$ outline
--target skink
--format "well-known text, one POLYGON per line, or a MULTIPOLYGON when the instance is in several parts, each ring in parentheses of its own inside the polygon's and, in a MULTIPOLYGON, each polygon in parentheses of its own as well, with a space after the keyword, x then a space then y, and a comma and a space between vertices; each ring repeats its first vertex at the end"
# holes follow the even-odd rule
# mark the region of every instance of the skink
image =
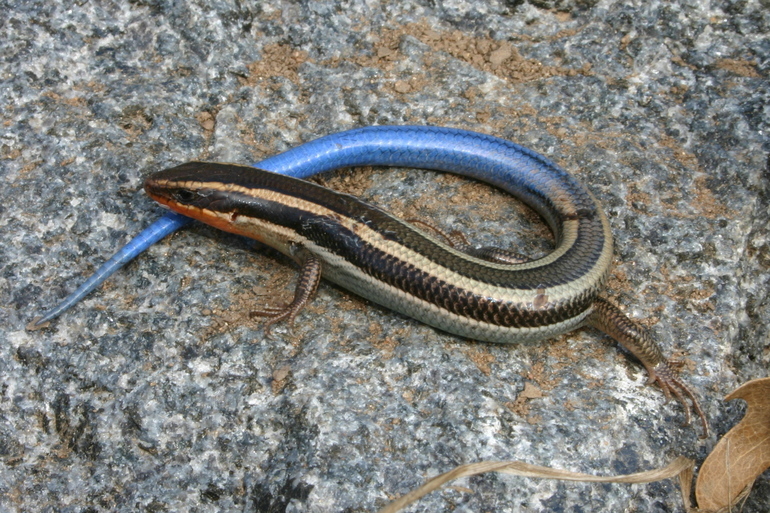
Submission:
MULTIPOLYGON (((487 135, 455 129, 411 126, 380 126, 352 130, 320 138, 258 163, 256 167, 195 161, 156 173, 145 181, 147 195, 183 216, 165 218, 165 223, 132 247, 131 258, 163 236, 183 225, 187 216, 232 233, 251 237, 277 249, 301 265, 301 272, 294 299, 286 308, 272 308, 258 313, 269 316, 269 324, 281 320, 292 321, 315 291, 322 276, 363 297, 448 332, 477 340, 507 343, 540 341, 588 325, 611 336, 639 359, 648 372, 650 382, 657 382, 669 399, 672 395, 684 405, 688 423, 693 407, 708 434, 708 422, 694 394, 678 377, 658 346, 643 329, 599 295, 609 272, 613 249, 609 224, 595 198, 569 174, 541 155, 513 143, 487 135), (506 251, 457 244, 436 230, 422 230, 352 196, 301 179, 338 168, 365 165, 416 167, 456 173, 495 185, 525 202, 543 217, 555 235, 555 251, 538 260, 528 260, 506 251)), ((56 308, 32 324, 39 326, 62 312, 56 308)), ((65 308, 97 285, 89 284, 65 308)), ((96 271, 102 280, 114 271, 96 271)))

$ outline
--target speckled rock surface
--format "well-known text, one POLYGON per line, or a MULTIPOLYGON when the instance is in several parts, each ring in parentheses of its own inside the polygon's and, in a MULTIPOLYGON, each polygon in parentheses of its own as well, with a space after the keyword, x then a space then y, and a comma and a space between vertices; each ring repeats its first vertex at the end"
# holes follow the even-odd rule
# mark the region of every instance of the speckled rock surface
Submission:
MULTIPOLYGON (((766 0, 715 2, 611 1, 289 2, 264 4, 138 0, 127 3, 47 1, 4 4, 0 19, 0 178, 0 459, 0 511, 347 511, 375 511, 431 476, 472 461, 513 459, 595 474, 630 473, 662 466, 680 454, 702 461, 722 434, 741 417, 743 405, 722 403, 723 395, 750 379, 767 376, 770 359, 768 124, 770 117, 770 6, 766 0), (606 294, 652 331, 667 353, 681 356, 684 380, 698 390, 715 435, 700 442, 698 429, 681 427, 682 409, 645 384, 644 371, 596 331, 580 331, 547 343, 523 347, 473 343, 426 327, 324 284, 291 333, 279 326, 269 340, 248 312, 292 291, 295 270, 281 258, 238 238, 198 225, 164 240, 45 331, 24 331, 34 314, 56 303, 118 247, 158 217, 160 209, 140 191, 144 175, 193 158, 250 163, 319 136, 357 126, 408 123, 461 127, 508 138, 551 157, 580 178, 605 206, 616 238, 616 266, 606 294), (519 397, 526 383, 543 393, 541 397, 519 397)), ((463 229, 477 244, 494 244, 537 255, 549 250, 547 232, 536 217, 500 192, 454 177, 416 170, 359 169, 324 177, 324 182, 410 217, 429 219, 447 229, 463 229)), ((462 480, 423 499, 409 511, 670 512, 683 510, 673 481, 642 485, 587 485, 491 475, 462 480)), ((766 472, 742 511, 754 513, 770 511, 770 483, 766 472)))

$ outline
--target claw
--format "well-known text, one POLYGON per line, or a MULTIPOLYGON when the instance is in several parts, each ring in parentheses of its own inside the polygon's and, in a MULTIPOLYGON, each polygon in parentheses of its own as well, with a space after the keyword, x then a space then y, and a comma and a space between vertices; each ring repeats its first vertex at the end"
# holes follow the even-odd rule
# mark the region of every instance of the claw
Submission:
POLYGON ((284 304, 281 306, 265 306, 258 310, 254 310, 249 313, 250 317, 272 317, 283 312, 287 310, 288 305, 284 304))
POLYGON ((673 395, 679 403, 683 405, 686 417, 685 425, 690 425, 692 418, 692 410, 699 416, 704 433, 700 438, 707 438, 710 432, 708 422, 704 412, 701 408, 697 399, 690 389, 681 381, 671 367, 668 362, 661 362, 652 369, 647 369, 651 380, 658 383, 668 400, 673 395))

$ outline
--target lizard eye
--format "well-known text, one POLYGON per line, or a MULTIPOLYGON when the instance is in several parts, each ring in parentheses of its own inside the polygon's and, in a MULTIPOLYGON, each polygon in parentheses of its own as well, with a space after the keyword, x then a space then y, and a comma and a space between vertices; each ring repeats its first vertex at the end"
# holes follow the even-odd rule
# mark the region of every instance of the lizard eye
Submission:
POLYGON ((197 195, 193 192, 189 190, 184 189, 180 189, 173 194, 174 198, 179 202, 185 204, 189 203, 196 199, 197 195))

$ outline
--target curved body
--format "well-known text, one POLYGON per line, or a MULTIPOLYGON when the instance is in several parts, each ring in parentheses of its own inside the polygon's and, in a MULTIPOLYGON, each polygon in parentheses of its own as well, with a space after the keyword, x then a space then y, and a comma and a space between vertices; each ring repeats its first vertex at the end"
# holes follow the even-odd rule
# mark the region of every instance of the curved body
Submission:
POLYGON ((443 330, 474 339, 497 342, 527 342, 551 337, 587 324, 613 337, 640 360, 652 381, 683 404, 689 421, 691 414, 690 401, 708 435, 708 422, 693 393, 678 377, 651 336, 598 294, 609 271, 613 242, 607 221, 593 196, 572 177, 543 156, 505 140, 464 130, 415 126, 379 126, 351 130, 323 137, 256 164, 261 169, 229 164, 192 162, 153 174, 144 182, 148 195, 182 215, 168 213, 125 246, 62 303, 30 323, 28 329, 39 329, 85 296, 119 268, 161 238, 187 224, 191 217, 233 233, 255 238, 285 253, 303 266, 294 299, 286 308, 269 308, 256 314, 271 317, 265 329, 278 320, 292 320, 312 296, 322 275, 357 294, 443 330), (355 198, 300 179, 329 170, 364 165, 417 167, 452 172, 487 182, 516 196, 540 213, 555 233, 556 247, 551 254, 536 260, 526 260, 498 248, 473 248, 423 231, 355 198))
POLYGON ((459 130, 423 127, 376 127, 345 132, 313 141, 260 163, 261 167, 281 174, 245 166, 193 162, 151 175, 145 185, 149 195, 173 210, 228 231, 255 238, 282 251, 302 265, 310 254, 319 258, 324 277, 368 299, 449 332, 476 339, 497 342, 525 342, 551 337, 583 325, 610 267, 612 244, 608 223, 593 197, 573 178, 549 160, 516 144, 493 137, 459 130), (513 264, 489 261, 463 252, 376 207, 298 178, 337 168, 359 165, 386 165, 427 168, 461 174, 493 184, 526 202, 545 218, 556 235, 556 249, 540 260, 513 264), (179 190, 195 197, 179 199, 179 190))

